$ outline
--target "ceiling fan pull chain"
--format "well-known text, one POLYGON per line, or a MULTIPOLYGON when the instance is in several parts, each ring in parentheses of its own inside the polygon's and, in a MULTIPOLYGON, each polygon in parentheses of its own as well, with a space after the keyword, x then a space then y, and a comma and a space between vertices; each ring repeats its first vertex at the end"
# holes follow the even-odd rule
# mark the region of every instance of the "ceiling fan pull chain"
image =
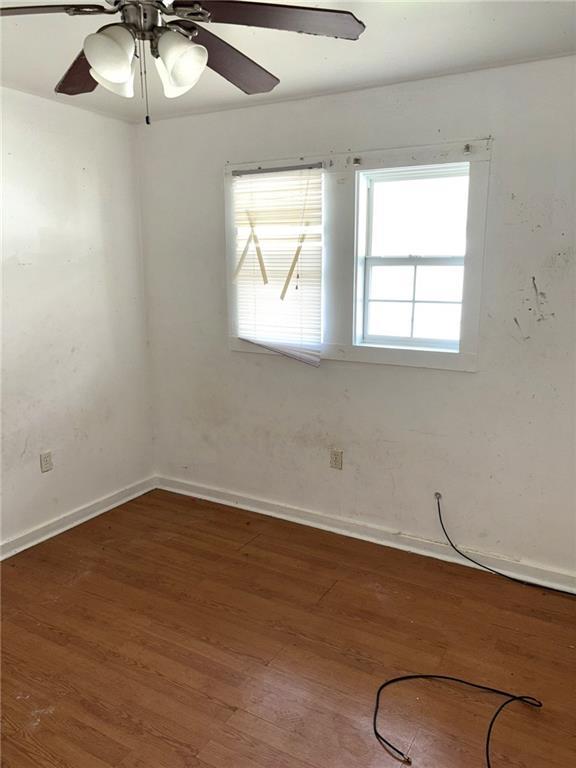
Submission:
MULTIPOLYGON (((145 101, 145 124, 150 126, 151 122, 149 111, 149 100, 147 76, 146 53, 145 40, 140 39, 140 50, 141 58, 140 56, 141 78, 141 90, 143 90, 143 94, 145 101)), ((141 29, 144 29, 144 8, 140 4, 141 29)))
POLYGON ((151 123, 151 117, 150 119, 148 84, 147 77, 146 56, 145 43, 143 43, 143 60, 144 82, 145 102, 146 108, 145 123, 149 126, 151 123))
POLYGON ((139 68, 140 91, 142 100, 144 97, 143 75, 142 64, 142 42, 139 38, 137 41, 137 53, 139 68))

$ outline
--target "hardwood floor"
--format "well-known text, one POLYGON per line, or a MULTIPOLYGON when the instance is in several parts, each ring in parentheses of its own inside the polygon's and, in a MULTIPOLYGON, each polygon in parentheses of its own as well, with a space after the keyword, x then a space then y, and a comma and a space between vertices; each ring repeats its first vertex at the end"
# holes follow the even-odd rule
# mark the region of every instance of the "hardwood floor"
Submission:
MULTIPOLYGON (((493 740, 493 768, 565 768, 576 764, 576 599, 515 584, 488 574, 278 520, 156 490, 12 558, 3 563, 3 767, 8 768, 379 768, 399 765, 376 743, 370 728, 376 688, 385 679, 407 673, 446 673, 544 700, 540 711, 513 704, 497 723, 493 740)), ((403 683, 384 695, 380 730, 411 755, 415 768, 482 768, 485 730, 500 698, 439 683, 403 683)))

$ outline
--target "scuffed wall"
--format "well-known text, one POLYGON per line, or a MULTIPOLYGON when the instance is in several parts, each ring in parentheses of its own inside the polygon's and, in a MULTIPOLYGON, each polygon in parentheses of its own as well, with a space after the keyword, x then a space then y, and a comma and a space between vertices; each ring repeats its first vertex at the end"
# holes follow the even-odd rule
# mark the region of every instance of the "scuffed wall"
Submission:
POLYGON ((3 142, 3 415, 2 538, 5 542, 150 476, 150 410, 142 261, 131 126, 22 93, 2 89, 3 142), (48 450, 53 452, 54 471, 40 474, 39 453, 48 450))
POLYGON ((441 540, 431 494, 441 488, 453 535, 463 546, 557 571, 575 569, 574 404, 575 345, 574 286, 574 59, 564 58, 347 94, 165 121, 139 130, 144 168, 144 211, 156 411, 155 467, 160 474, 212 488, 383 527, 425 539, 441 540), (468 373, 325 361, 318 371, 278 357, 229 351, 227 340, 223 174, 225 161, 238 162, 360 149, 430 144, 494 136, 490 189, 479 373, 468 373), (344 449, 344 472, 329 470, 327 453, 332 446, 344 449))

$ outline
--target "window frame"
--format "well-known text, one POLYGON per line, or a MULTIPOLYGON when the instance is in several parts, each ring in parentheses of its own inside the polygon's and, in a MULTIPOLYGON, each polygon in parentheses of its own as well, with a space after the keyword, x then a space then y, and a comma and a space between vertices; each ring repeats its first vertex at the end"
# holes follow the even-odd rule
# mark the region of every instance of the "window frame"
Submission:
POLYGON ((322 164, 324 171, 324 236, 322 319, 323 337, 321 356, 323 360, 429 368, 473 372, 478 369, 479 330, 489 178, 493 138, 418 146, 273 159, 259 162, 227 163, 225 170, 226 255, 228 274, 228 333, 230 350, 258 354, 276 354, 236 338, 234 292, 231 287, 234 230, 231 179, 233 171, 279 171, 288 167, 322 164), (358 191, 359 170, 373 171, 421 165, 445 164, 458 162, 470 162, 467 234, 468 247, 466 256, 462 306, 461 334, 459 351, 440 351, 436 349, 357 344, 362 322, 358 307, 363 300, 365 285, 365 257, 358 251, 358 236, 360 198, 358 191))
MULTIPOLYGON (((381 168, 357 171, 356 268, 363 263, 364 279, 363 300, 356 301, 355 312, 362 320, 355 323, 356 331, 354 342, 356 346, 426 350, 454 353, 459 352, 460 340, 439 339, 412 336, 416 304, 423 303, 458 304, 462 309, 464 296, 458 301, 428 301, 421 302, 416 299, 417 266, 465 266, 466 254, 459 256, 438 255, 434 256, 399 255, 395 256, 374 256, 372 240, 374 213, 373 197, 375 184, 418 179, 438 179, 464 175, 468 182, 468 194, 470 183, 470 163, 466 161, 457 163, 418 164, 400 168, 381 168), (374 266, 414 266, 412 300, 393 300, 397 303, 408 303, 412 306, 410 336, 387 336, 368 333, 368 328, 370 304, 378 301, 370 297, 370 283, 374 266)), ((469 205, 465 213, 468 221, 469 205)))

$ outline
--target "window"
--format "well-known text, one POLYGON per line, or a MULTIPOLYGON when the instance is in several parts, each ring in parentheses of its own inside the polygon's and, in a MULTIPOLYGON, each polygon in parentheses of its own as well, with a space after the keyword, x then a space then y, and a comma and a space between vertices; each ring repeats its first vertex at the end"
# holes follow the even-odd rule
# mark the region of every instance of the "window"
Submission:
POLYGON ((363 301, 358 311, 362 318, 361 331, 355 343, 389 347, 404 347, 454 351, 459 351, 468 207, 469 163, 454 163, 358 172, 359 217, 357 254, 364 281, 363 301))
POLYGON ((231 350, 268 354, 271 348, 315 364, 321 359, 476 371, 488 186, 492 139, 480 139, 475 141, 309 157, 228 167, 226 176, 231 350))
POLYGON ((234 174, 232 178, 234 241, 231 278, 235 305, 234 333, 241 339, 280 349, 319 351, 322 340, 322 167, 297 167, 289 169, 234 174))

